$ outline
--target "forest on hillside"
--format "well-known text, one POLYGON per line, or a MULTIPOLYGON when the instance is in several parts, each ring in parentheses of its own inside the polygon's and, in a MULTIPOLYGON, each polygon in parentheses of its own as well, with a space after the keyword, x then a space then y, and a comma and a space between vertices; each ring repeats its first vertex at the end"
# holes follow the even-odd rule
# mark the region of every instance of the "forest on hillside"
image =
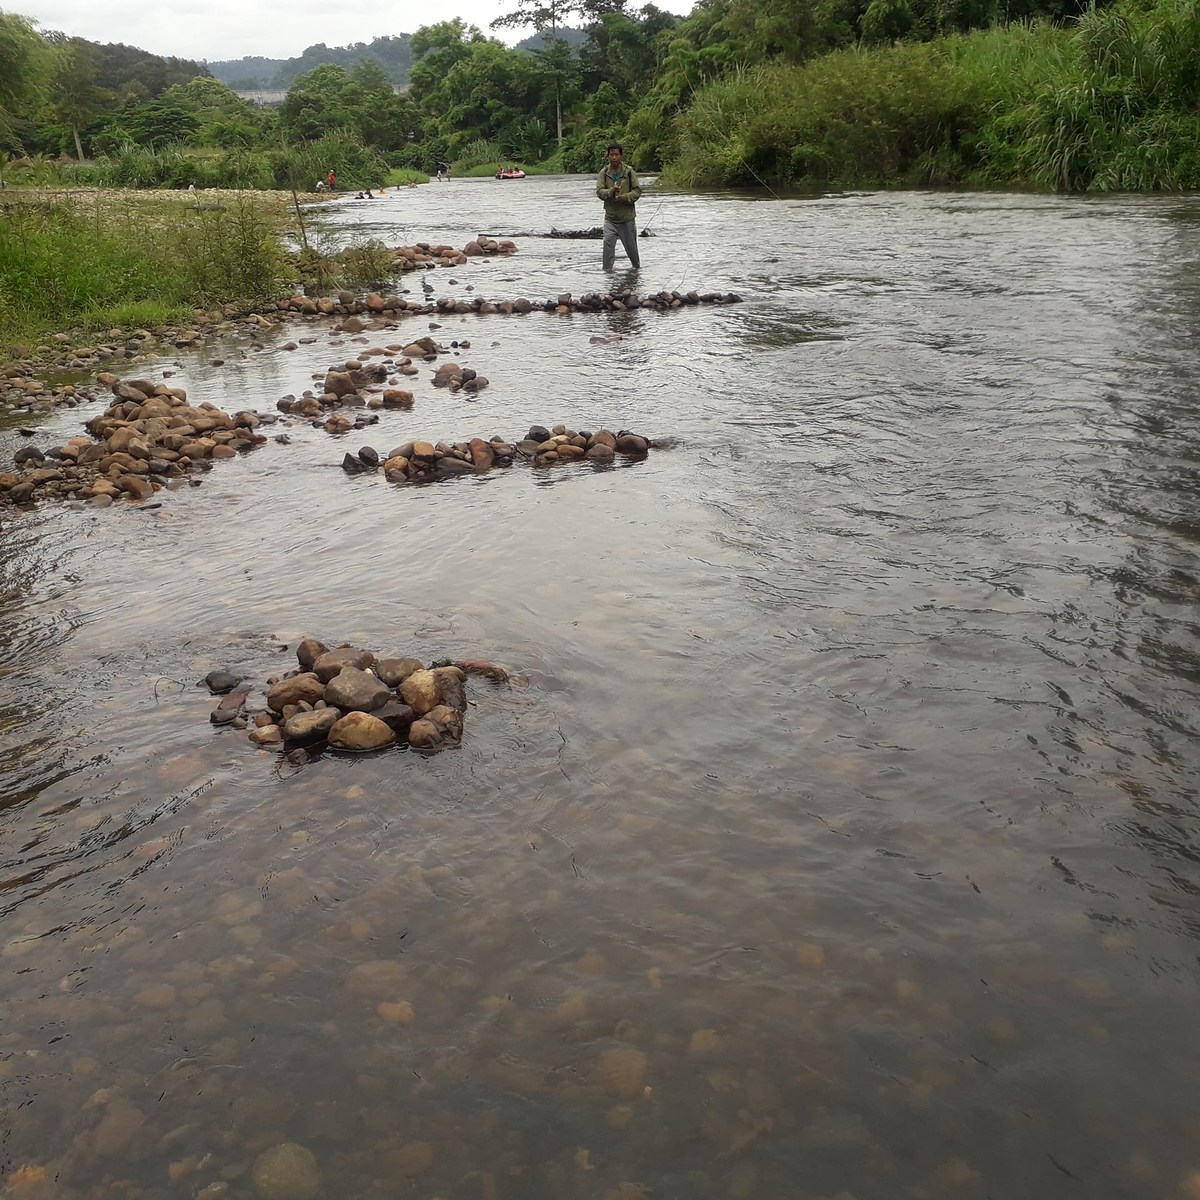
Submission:
POLYGON ((549 171, 594 171, 611 139, 623 140, 634 164, 683 185, 858 186, 1003 185, 1071 190, 1192 188, 1200 184, 1200 0, 1006 0, 701 0, 684 19, 647 4, 635 10, 619 0, 520 0, 495 26, 532 27, 534 40, 514 49, 458 19, 335 51, 315 45, 272 77, 288 94, 277 110, 255 110, 200 64, 40 32, 24 18, 0 12, 0 165, 14 179, 38 173, 137 186, 307 186, 330 165, 351 187, 378 184, 396 168, 488 170, 501 159, 549 171), (574 22, 583 32, 569 41, 560 33, 574 22), (400 69, 407 74, 404 94, 393 88, 400 69))

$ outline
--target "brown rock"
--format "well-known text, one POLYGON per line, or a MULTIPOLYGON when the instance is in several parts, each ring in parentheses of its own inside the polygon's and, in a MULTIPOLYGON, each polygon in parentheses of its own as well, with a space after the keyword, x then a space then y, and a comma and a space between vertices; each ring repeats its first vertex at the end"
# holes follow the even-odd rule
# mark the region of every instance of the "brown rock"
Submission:
POLYGON ((354 751, 366 751, 382 749, 395 743, 397 735, 387 723, 366 712, 354 711, 340 718, 330 729, 328 737, 329 745, 338 749, 354 751))
POLYGON ((420 660, 410 657, 381 659, 375 663, 374 669, 379 678, 388 686, 394 688, 398 686, 413 673, 424 669, 423 664, 420 660))
POLYGON ((234 720, 240 712, 248 697, 248 691, 236 691, 225 696, 210 714, 210 721, 214 724, 226 724, 234 720))
POLYGON ((412 673, 403 680, 398 689, 400 697, 406 704, 410 706, 418 717, 423 716, 442 702, 438 680, 433 671, 422 669, 412 673))
POLYGON ((437 683, 439 703, 461 711, 466 710, 465 677, 464 672, 458 667, 452 665, 434 668, 431 672, 437 683))
POLYGON ((495 454, 490 444, 482 439, 474 438, 469 442, 472 461, 477 470, 486 470, 491 468, 495 460, 495 454))
POLYGON ((304 670, 311 670, 317 658, 329 651, 328 647, 318 640, 310 638, 305 638, 297 645, 297 656, 299 664, 304 670))
POLYGON ((410 746, 420 749, 440 749, 459 744, 463 730, 463 715, 457 710, 444 705, 438 705, 432 709, 422 718, 414 721, 410 727, 408 737, 410 746))
POLYGON ((357 390, 349 372, 329 371, 325 378, 323 386, 325 392, 336 396, 340 398, 353 393, 357 390))
POLYGON ((363 671, 374 663, 375 657, 372 652, 357 647, 343 646, 325 653, 315 660, 313 670, 322 682, 326 683, 332 679, 345 667, 353 667, 363 671))
POLYGON ((150 498, 153 494, 153 486, 147 479, 134 475, 125 475, 120 477, 115 481, 121 490, 129 494, 137 501, 143 501, 150 498))
POLYGON ((476 674, 495 681, 508 682, 511 674, 504 668, 487 660, 474 659, 457 660, 453 665, 465 674, 476 674))
POLYGON ((284 678, 269 689, 266 697, 268 706, 275 712, 282 712, 285 705, 305 702, 313 704, 324 698, 324 683, 316 673, 302 673, 284 678))

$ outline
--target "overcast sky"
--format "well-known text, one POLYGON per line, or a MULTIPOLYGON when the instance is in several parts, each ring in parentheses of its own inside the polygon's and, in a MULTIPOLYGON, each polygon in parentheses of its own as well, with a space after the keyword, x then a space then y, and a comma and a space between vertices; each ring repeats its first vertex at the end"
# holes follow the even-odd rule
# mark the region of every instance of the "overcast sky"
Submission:
MULTIPOLYGON (((370 41, 377 37, 412 32, 421 25, 459 17, 511 45, 528 34, 531 30, 489 30, 489 22, 515 6, 505 0, 449 0, 437 7, 408 0, 392 3, 369 0, 165 0, 158 4, 130 0, 7 0, 2 9, 31 17, 43 31, 55 30, 101 43, 124 43, 160 55, 212 61, 257 56, 285 59, 300 55, 308 46, 322 42, 331 47, 370 41)), ((655 0, 660 8, 683 15, 691 9, 691 0, 655 0)))

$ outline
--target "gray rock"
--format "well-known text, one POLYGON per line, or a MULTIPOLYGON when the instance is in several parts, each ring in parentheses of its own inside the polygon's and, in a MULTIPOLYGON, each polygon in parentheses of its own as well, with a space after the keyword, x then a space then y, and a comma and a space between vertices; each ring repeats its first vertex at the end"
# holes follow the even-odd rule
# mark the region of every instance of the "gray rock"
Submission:
POLYGON ((326 702, 344 711, 371 712, 392 699, 392 694, 386 685, 372 673, 352 666, 346 666, 326 684, 324 697, 326 702))
POLYGON ((204 682, 213 694, 224 694, 232 691, 241 680, 243 676, 224 670, 213 670, 205 677, 204 682))
POLYGON ((328 708, 296 713, 285 720, 283 727, 284 738, 289 742, 306 745, 326 739, 330 731, 342 715, 337 708, 328 708))
POLYGON ((410 706, 397 700, 393 699, 371 712, 373 716, 387 724, 392 730, 402 737, 407 737, 408 731, 415 718, 413 711, 410 706))
POLYGON ((402 658, 388 658, 377 661, 374 666, 375 673, 387 686, 394 688, 398 686, 409 676, 415 672, 424 669, 424 665, 420 660, 409 657, 402 658))

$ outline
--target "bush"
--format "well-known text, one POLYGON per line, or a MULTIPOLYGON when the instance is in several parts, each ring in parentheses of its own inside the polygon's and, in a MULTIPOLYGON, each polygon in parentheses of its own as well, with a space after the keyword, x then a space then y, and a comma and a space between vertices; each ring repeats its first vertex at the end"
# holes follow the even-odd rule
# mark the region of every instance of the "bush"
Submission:
POLYGON ((562 172, 594 174, 602 169, 606 159, 606 148, 612 142, 621 140, 612 130, 594 129, 583 133, 573 135, 565 139, 558 159, 562 172))

